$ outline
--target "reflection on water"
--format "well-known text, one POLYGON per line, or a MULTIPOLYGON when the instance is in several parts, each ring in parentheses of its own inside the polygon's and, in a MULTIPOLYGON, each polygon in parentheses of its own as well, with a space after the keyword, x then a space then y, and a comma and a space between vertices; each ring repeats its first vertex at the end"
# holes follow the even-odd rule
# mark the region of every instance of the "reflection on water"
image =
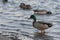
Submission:
POLYGON ((34 36, 34 40, 53 40, 53 36, 49 36, 49 35, 38 33, 36 32, 34 36))

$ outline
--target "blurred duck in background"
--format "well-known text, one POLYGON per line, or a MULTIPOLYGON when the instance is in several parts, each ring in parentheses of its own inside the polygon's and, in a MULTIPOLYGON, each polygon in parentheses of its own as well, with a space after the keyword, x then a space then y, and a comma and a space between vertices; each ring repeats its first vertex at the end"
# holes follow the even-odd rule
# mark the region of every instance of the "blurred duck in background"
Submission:
POLYGON ((2 0, 3 3, 7 3, 9 1, 7 0, 2 0))
POLYGON ((25 3, 21 3, 19 7, 23 9, 31 9, 31 6, 29 5, 25 5, 25 3))
POLYGON ((48 14, 52 14, 52 12, 51 11, 43 10, 33 10, 34 12, 34 14, 43 15, 48 14))

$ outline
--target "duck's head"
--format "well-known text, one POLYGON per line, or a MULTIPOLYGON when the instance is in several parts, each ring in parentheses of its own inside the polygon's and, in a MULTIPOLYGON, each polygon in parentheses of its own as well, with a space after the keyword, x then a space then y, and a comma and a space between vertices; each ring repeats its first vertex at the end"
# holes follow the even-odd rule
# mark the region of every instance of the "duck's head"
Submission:
POLYGON ((36 21, 36 19, 35 15, 31 15, 29 19, 34 19, 32 20, 36 21))
POLYGON ((24 3, 20 3, 24 5, 26 4, 24 3))
POLYGON ((25 4, 23 3, 21 3, 20 6, 25 6, 25 4))

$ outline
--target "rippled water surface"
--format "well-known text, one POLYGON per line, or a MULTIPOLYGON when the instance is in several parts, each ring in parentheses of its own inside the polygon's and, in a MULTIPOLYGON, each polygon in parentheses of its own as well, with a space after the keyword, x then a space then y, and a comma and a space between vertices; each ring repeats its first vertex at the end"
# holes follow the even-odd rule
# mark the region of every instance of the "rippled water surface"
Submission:
POLYGON ((60 40, 60 0, 32 0, 34 1, 30 0, 8 0, 8 3, 3 4, 2 1, 3 0, 0 0, 0 32, 5 32, 3 31, 10 32, 16 32, 17 29, 20 29, 19 33, 20 33, 22 37, 21 36, 22 40, 60 40), (36 32, 39 32, 39 30, 35 29, 32 25, 33 20, 28 20, 27 18, 31 15, 35 13, 31 10, 33 10, 36 9, 45 9, 51 11, 52 11, 53 14, 49 15, 35 15, 37 18, 37 20, 49 22, 53 23, 53 27, 50 28, 46 30, 46 34, 42 35, 36 32), (20 3, 23 3, 21 2, 28 4, 30 4, 32 7, 32 9, 30 10, 24 10, 20 8, 19 7, 20 3))

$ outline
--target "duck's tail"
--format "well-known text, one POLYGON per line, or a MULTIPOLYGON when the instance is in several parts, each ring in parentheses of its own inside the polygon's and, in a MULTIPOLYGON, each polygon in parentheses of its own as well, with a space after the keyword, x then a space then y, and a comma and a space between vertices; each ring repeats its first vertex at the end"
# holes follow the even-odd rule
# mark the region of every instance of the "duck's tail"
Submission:
POLYGON ((48 27, 52 27, 54 25, 50 23, 46 25, 48 25, 48 27))

